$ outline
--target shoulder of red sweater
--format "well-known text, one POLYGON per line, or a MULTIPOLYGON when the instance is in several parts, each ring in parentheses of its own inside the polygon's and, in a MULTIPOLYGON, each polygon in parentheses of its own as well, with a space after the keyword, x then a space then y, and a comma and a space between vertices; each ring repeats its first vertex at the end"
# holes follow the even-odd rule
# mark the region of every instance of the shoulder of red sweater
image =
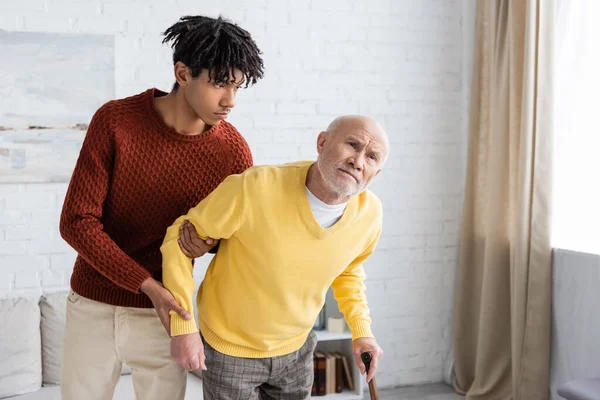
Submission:
POLYGON ((229 122, 225 121, 221 121, 218 125, 217 127, 222 134, 231 136, 236 137, 243 137, 237 128, 229 122))
POLYGON ((150 90, 126 97, 110 100, 106 102, 98 108, 97 113, 101 114, 105 114, 109 112, 113 112, 117 111, 121 109, 128 108, 134 105, 139 104, 143 104, 145 97, 149 95, 150 90))
POLYGON ((107 102, 115 108, 128 107, 135 105, 145 105, 148 101, 148 97, 153 97, 155 89, 148 89, 146 91, 117 99, 107 102))
POLYGON ((250 147, 248 143, 241 133, 237 129, 237 128, 230 123, 226 121, 221 121, 217 127, 219 130, 218 135, 227 142, 230 148, 234 153, 244 155, 251 153, 250 147))

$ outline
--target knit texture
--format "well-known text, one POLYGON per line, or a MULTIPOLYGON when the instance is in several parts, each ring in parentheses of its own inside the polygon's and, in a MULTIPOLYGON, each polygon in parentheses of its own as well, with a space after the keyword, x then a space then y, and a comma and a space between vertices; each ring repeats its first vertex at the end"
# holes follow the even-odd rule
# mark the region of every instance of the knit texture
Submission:
POLYGON ((154 97, 167 94, 157 89, 150 89, 140 94, 106 103, 93 116, 75 166, 63 206, 60 223, 61 235, 78 253, 71 279, 71 288, 80 295, 93 300, 117 306, 149 308, 152 304, 149 298, 139 291, 141 283, 150 277, 162 282, 162 259, 160 248, 167 229, 176 219, 198 203, 212 191, 229 175, 240 173, 252 165, 252 155, 247 142, 231 124, 223 121, 202 134, 190 136, 182 135, 166 125, 154 107, 154 97))

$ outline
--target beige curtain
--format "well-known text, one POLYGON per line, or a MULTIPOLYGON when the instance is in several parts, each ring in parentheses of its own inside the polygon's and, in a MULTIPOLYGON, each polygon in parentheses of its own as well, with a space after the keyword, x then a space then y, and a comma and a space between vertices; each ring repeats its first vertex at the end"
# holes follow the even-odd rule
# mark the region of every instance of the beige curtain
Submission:
POLYGON ((477 0, 469 147, 464 209, 457 281, 453 342, 454 354, 454 388, 468 399, 494 400, 499 399, 532 400, 549 398, 549 388, 551 271, 550 216, 552 137, 552 46, 554 11, 553 0, 477 0))

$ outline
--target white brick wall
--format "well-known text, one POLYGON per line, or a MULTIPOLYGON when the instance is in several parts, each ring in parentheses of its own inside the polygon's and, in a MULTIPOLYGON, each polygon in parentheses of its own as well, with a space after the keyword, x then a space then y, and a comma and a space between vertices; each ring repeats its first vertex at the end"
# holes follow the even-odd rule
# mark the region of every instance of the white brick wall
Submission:
POLYGON ((60 237, 58 230, 59 215, 67 184, 22 184, 0 185, 0 297, 37 294, 43 291, 53 291, 66 288, 75 257, 74 253, 60 237))
MULTIPOLYGON (((375 332, 385 352, 377 379, 381 387, 441 380, 444 361, 450 348, 451 309, 461 202, 465 147, 464 121, 466 88, 464 82, 462 19, 465 0, 269 0, 202 2, 187 0, 19 0, 0 3, 0 30, 102 33, 115 35, 116 96, 135 94, 153 85, 167 91, 172 83, 170 48, 161 45, 161 32, 182 15, 200 13, 216 16, 219 12, 250 30, 264 53, 267 77, 255 87, 241 92, 232 120, 250 142, 257 163, 273 163, 315 157, 315 137, 338 114, 366 113, 380 120, 389 131, 392 147, 390 162, 371 188, 381 197, 385 210, 385 224, 381 244, 367 266, 369 297, 375 332)), ((37 185, 0 185, 0 297, 36 293, 66 288, 75 255, 60 238, 56 225, 67 184, 37 185)))

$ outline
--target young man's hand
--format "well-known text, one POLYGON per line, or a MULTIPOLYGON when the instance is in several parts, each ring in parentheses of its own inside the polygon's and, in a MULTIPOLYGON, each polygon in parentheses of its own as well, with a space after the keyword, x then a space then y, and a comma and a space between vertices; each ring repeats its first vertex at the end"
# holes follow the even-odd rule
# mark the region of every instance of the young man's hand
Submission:
POLYGON ((161 283, 151 278, 149 278, 143 282, 140 289, 150 298, 163 326, 164 326, 168 334, 170 335, 170 317, 169 313, 171 309, 178 314, 185 320, 191 319, 192 317, 186 310, 180 307, 170 291, 165 288, 161 283))
POLYGON ((171 358, 177 362, 180 366, 189 371, 198 370, 196 369, 206 370, 204 350, 203 344, 199 333, 193 333, 179 336, 176 336, 171 339, 171 358))
POLYGON ((362 374, 366 373, 365 372, 365 366, 361 358, 361 354, 365 352, 370 352, 372 359, 370 365, 369 372, 366 378, 367 383, 371 381, 376 372, 379 360, 383 354, 382 349, 378 345, 374 338, 359 338, 352 341, 353 350, 353 354, 356 362, 362 374))
POLYGON ((179 228, 179 237, 178 241, 181 251, 189 258, 197 258, 202 256, 213 248, 218 242, 217 240, 210 238, 203 240, 199 237, 193 224, 186 220, 179 228))

